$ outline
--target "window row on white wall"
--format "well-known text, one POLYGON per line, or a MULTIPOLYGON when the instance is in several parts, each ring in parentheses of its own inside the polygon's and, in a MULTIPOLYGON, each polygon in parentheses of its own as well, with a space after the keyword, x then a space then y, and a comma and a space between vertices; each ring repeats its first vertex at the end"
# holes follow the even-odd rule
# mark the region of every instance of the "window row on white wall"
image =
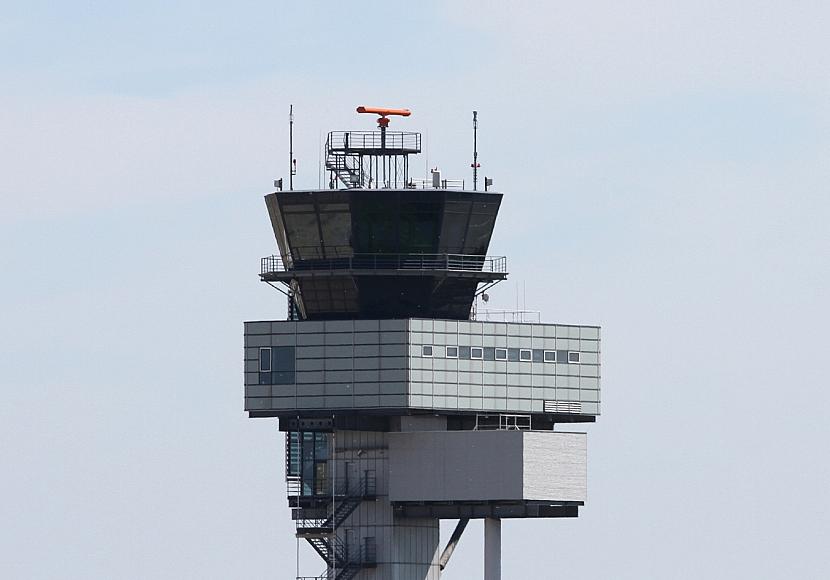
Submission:
POLYGON ((420 351, 421 357, 434 358, 446 358, 468 360, 482 360, 520 362, 534 362, 579 364, 581 356, 579 351, 486 347, 452 346, 422 345, 420 351))

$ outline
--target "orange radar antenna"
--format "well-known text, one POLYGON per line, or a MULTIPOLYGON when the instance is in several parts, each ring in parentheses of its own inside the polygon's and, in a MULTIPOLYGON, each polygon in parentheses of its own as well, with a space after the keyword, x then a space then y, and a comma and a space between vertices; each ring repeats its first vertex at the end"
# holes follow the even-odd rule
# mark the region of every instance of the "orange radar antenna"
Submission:
POLYGON ((379 115, 378 122, 379 127, 386 128, 389 124, 388 116, 402 116, 407 117, 411 115, 411 111, 408 109, 397 109, 374 107, 358 106, 356 110, 359 113, 375 114, 379 115))

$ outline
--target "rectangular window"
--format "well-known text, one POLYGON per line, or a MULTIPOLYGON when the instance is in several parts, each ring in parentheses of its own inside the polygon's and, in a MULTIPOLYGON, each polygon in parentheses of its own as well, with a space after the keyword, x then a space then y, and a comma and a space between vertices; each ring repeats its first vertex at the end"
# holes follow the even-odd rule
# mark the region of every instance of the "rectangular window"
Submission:
POLYGON ((520 360, 523 361, 531 361, 532 359, 532 351, 528 349, 521 349, 520 352, 520 360))
POLYGON ((423 345, 422 348, 422 356, 425 357, 432 357, 433 355, 433 347, 430 345, 423 345))
POLYGON ((274 371, 287 372, 293 373, 295 369, 295 347, 291 346, 272 347, 272 357, 273 363, 272 370, 274 371))
POLYGON ((472 347, 471 349, 471 353, 470 355, 471 359, 483 359, 483 349, 479 347, 472 347))
POLYGON ((544 350, 544 362, 550 362, 555 363, 556 361, 556 351, 550 351, 546 350, 545 352, 544 350))
POLYGON ((446 349, 446 354, 447 358, 458 358, 458 347, 454 346, 447 346, 446 349))
POLYGON ((287 476, 300 476, 300 440, 299 433, 295 431, 286 432, 287 476))
POLYGON ((495 360, 503 360, 501 361, 507 360, 507 349, 500 348, 496 348, 495 351, 495 360))
POLYGON ((571 363, 580 363, 580 354, 579 352, 569 351, 568 354, 568 362, 571 363))
POLYGON ((271 372, 271 348, 260 348, 259 353, 259 366, 260 372, 271 372))
POLYGON ((471 347, 467 346, 463 346, 459 347, 459 358, 465 360, 469 360, 471 357, 471 347))

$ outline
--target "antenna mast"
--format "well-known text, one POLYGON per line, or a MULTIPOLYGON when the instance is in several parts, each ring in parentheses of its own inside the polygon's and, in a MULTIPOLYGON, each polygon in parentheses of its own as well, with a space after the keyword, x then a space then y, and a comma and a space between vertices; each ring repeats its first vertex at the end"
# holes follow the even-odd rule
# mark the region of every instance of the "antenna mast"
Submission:
POLYGON ((293 190, 293 178, 296 173, 296 160, 293 155, 293 127, 294 121, 293 108, 293 104, 290 105, 289 122, 289 144, 290 152, 289 150, 290 162, 289 185, 289 190, 293 190))
POLYGON ((471 166, 473 170, 473 190, 477 192, 477 171, 480 166, 477 161, 477 111, 473 110, 473 130, 474 140, 473 147, 473 162, 471 166))

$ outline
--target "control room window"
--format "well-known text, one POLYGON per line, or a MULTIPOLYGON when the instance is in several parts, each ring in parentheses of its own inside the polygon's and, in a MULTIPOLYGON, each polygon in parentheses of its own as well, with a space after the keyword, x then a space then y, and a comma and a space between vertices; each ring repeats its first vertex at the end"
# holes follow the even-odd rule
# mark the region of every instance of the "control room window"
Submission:
POLYGON ((483 349, 478 347, 472 347, 471 349, 470 358, 473 359, 483 359, 483 349))
POLYGON ((260 372, 271 372, 271 348, 259 348, 259 366, 260 372))
POLYGON ((545 352, 544 350, 544 362, 550 362, 555 363, 556 361, 556 351, 550 351, 546 350, 545 352))
POLYGON ((446 349, 446 354, 447 358, 458 358, 458 347, 454 346, 447 346, 446 349))
POLYGON ((531 361, 532 359, 532 351, 528 349, 521 349, 520 352, 520 360, 523 361, 531 361))
POLYGON ((503 360, 501 361, 507 360, 507 349, 500 348, 496 348, 495 351, 495 360, 503 360))
POLYGON ((423 345, 422 348, 422 356, 425 357, 432 357, 433 355, 433 347, 430 345, 423 345))
POLYGON ((580 363, 580 352, 569 351, 568 354, 568 362, 571 363, 580 363))

